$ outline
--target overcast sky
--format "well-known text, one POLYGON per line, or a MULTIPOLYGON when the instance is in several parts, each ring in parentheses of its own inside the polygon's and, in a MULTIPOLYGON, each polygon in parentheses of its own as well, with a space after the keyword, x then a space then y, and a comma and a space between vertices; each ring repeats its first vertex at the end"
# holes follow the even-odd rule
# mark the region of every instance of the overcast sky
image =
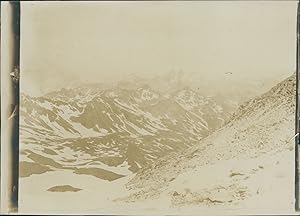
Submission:
POLYGON ((255 1, 223 2, 206 2, 202 1, 184 2, 174 2, 22 2, 21 15, 21 67, 22 71, 21 90, 27 92, 38 95, 54 89, 67 86, 71 83, 82 81, 101 82, 107 80, 117 80, 132 74, 149 77, 159 74, 168 73, 173 70, 181 70, 198 80, 200 86, 204 76, 208 80, 222 81, 225 72, 232 72, 235 81, 245 79, 260 79, 264 80, 287 77, 295 71, 296 35, 296 1, 259 2, 255 1))

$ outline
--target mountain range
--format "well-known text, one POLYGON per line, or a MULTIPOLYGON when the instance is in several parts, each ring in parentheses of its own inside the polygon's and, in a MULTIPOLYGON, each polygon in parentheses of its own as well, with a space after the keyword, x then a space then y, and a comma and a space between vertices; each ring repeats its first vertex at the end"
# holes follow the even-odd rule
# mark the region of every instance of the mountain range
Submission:
POLYGON ((100 83, 83 85, 72 88, 55 91, 40 97, 34 97, 25 94, 21 94, 20 125, 21 157, 21 176, 26 177, 31 175, 59 169, 70 169, 78 173, 89 174, 111 180, 136 172, 140 169, 149 166, 155 161, 172 152, 177 152, 187 148, 210 134, 224 124, 237 107, 237 102, 230 99, 226 99, 219 96, 205 96, 191 88, 187 87, 164 92, 155 90, 143 82, 124 82, 110 88, 100 83))
POLYGON ((21 188, 21 209, 31 206, 49 212, 68 211, 103 214, 112 213, 145 214, 194 214, 200 212, 207 214, 282 214, 293 213, 294 205, 294 160, 295 92, 296 88, 295 73, 264 93, 243 103, 231 97, 203 95, 198 91, 190 87, 181 87, 172 91, 160 91, 136 80, 131 84, 127 81, 111 88, 101 84, 89 84, 63 89, 38 97, 22 94, 21 101, 20 136, 20 176, 21 188))

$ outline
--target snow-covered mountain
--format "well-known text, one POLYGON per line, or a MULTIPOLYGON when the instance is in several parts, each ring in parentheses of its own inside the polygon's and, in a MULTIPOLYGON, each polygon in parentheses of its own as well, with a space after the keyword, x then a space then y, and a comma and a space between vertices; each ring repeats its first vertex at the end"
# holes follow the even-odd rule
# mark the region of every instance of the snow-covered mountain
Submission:
POLYGON ((27 176, 57 169, 71 169, 78 173, 95 175, 112 180, 137 171, 141 168, 149 166, 157 160, 170 153, 179 151, 191 146, 214 131, 227 121, 231 113, 237 106, 229 101, 216 102, 213 97, 205 96, 189 88, 183 88, 170 93, 163 93, 154 90, 144 83, 131 86, 123 82, 112 88, 99 84, 86 85, 70 89, 63 89, 48 94, 43 97, 32 97, 28 95, 22 94, 21 99, 20 122, 21 160, 21 176, 27 176))
POLYGON ((235 215, 248 214, 292 214, 294 206, 294 154, 295 74, 280 83, 264 94, 243 104, 229 117, 230 107, 235 105, 236 101, 230 98, 204 96, 189 88, 182 88, 172 92, 162 93, 153 90, 148 85, 140 85, 133 87, 129 85, 95 91, 86 88, 86 91, 68 90, 73 96, 66 96, 64 89, 45 97, 35 98, 22 95, 21 126, 21 176, 26 177, 20 179, 20 212, 28 213, 35 209, 41 212, 61 213, 66 212, 100 214, 170 214, 178 215, 207 214, 235 215), (63 94, 68 101, 62 99, 63 94))
POLYGON ((184 214, 196 213, 200 210, 213 212, 234 210, 250 213, 286 213, 293 209, 294 193, 293 189, 294 179, 294 142, 293 137, 294 133, 295 95, 295 74, 275 86, 266 93, 243 104, 222 127, 190 148, 180 152, 176 152, 158 160, 149 168, 140 169, 136 175, 127 185, 132 195, 120 200, 128 202, 143 202, 147 200, 156 200, 165 203, 164 208, 169 210, 173 209, 184 214))

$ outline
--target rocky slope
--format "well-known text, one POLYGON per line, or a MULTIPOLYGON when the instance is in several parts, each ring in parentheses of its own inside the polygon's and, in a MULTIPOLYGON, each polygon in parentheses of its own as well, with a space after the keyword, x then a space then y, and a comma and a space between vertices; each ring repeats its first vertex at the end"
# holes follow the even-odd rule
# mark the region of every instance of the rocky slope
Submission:
POLYGON ((167 156, 158 160, 149 168, 140 170, 136 175, 127 185, 132 194, 124 199, 117 199, 126 202, 140 202, 147 200, 157 200, 178 210, 186 207, 190 209, 202 207, 206 210, 213 206, 214 211, 235 208, 243 209, 247 212, 249 206, 254 213, 264 213, 263 209, 267 210, 272 208, 293 209, 293 201, 294 146, 293 136, 294 132, 295 94, 295 74, 272 88, 264 94, 243 104, 225 124, 224 126, 188 149, 167 156), (251 200, 255 203, 251 206, 244 204, 251 200))

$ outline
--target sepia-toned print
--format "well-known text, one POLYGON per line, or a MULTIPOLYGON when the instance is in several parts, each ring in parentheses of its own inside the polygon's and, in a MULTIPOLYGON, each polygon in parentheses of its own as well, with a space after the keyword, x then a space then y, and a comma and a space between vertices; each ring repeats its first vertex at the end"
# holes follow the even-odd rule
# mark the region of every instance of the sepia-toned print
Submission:
POLYGON ((236 214, 293 213, 295 204, 295 167, 296 51, 296 2, 176 2, 21 2, 21 58, 19 208, 19 213, 140 214, 236 214))

